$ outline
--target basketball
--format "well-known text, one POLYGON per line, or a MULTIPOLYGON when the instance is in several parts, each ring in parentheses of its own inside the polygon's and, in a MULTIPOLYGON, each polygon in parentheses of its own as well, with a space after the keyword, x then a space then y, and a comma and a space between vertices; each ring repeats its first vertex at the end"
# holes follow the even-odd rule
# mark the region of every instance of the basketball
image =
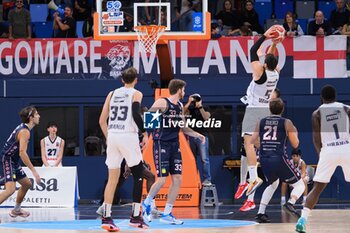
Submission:
POLYGON ((274 30, 271 38, 275 43, 279 43, 283 41, 285 37, 285 30, 283 26, 281 25, 274 25, 272 26, 274 30))

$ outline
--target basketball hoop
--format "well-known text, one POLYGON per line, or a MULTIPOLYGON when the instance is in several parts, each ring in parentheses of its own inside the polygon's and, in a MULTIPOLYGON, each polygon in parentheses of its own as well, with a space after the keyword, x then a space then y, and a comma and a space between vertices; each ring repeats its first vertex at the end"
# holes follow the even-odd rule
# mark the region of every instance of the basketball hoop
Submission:
POLYGON ((140 47, 143 50, 147 53, 156 53, 156 45, 159 38, 166 28, 165 26, 157 25, 142 25, 140 26, 135 26, 134 29, 137 34, 140 47))

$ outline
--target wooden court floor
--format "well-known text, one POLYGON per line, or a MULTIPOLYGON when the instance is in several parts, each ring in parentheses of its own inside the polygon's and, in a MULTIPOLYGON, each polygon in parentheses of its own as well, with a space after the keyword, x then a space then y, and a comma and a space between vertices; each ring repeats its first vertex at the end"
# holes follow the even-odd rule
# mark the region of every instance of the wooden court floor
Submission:
MULTIPOLYGON (((32 229, 7 228, 2 227, 1 225, 12 223, 22 222, 31 223, 29 222, 53 221, 51 222, 69 220, 73 221, 80 220, 97 219, 95 212, 97 206, 83 206, 76 209, 28 209, 32 215, 26 219, 18 217, 14 219, 8 216, 9 209, 5 208, 0 208, 0 232, 3 233, 37 233, 46 232, 69 233, 101 233, 105 230, 97 230, 68 230, 40 229, 36 228, 32 229)), ((267 211, 272 223, 240 227, 236 227, 198 228, 166 229, 150 229, 144 230, 140 229, 130 230, 121 230, 121 232, 145 232, 164 233, 166 232, 193 233, 284 233, 295 232, 294 229, 296 219, 284 213, 277 204, 269 208, 267 211)), ((320 205, 317 209, 312 212, 307 228, 307 233, 343 233, 350 232, 350 206, 344 205, 320 205)), ((204 209, 196 208, 176 208, 173 214, 179 218, 184 219, 186 225, 186 219, 213 219, 243 220, 250 221, 254 221, 254 217, 257 211, 257 209, 244 213, 238 211, 239 206, 231 205, 225 205, 215 208, 208 207, 204 209)), ((130 212, 130 206, 119 207, 113 208, 114 218, 118 219, 120 218, 127 219, 130 212)))

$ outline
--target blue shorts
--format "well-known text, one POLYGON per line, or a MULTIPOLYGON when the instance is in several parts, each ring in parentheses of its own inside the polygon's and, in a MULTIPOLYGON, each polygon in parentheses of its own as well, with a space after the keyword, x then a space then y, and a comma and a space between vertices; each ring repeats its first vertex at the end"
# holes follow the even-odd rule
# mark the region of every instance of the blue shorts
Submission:
POLYGON ((291 184, 295 183, 296 182, 301 179, 301 175, 297 170, 290 162, 287 157, 283 156, 275 156, 273 157, 260 157, 260 163, 265 177, 269 184, 271 184, 278 179, 280 179, 280 182, 285 182, 291 184))
POLYGON ((7 158, 3 157, 5 158, 1 158, 0 167, 0 185, 4 185, 8 182, 15 182, 24 178, 27 177, 20 164, 18 163, 20 162, 14 162, 11 158, 7 158))
POLYGON ((178 141, 165 141, 155 140, 153 144, 153 151, 154 159, 157 175, 159 177, 166 177, 170 174, 169 173, 173 175, 176 174, 182 174, 182 158, 178 141))

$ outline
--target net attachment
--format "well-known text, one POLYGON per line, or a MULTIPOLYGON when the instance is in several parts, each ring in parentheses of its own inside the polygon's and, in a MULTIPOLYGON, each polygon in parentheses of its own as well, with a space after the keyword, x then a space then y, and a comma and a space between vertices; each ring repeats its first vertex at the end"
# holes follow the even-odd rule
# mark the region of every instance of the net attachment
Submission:
POLYGON ((140 26, 135 26, 134 29, 137 34, 140 47, 140 49, 144 50, 147 53, 156 53, 156 45, 159 38, 166 28, 165 26, 157 25, 144 25, 140 26))

